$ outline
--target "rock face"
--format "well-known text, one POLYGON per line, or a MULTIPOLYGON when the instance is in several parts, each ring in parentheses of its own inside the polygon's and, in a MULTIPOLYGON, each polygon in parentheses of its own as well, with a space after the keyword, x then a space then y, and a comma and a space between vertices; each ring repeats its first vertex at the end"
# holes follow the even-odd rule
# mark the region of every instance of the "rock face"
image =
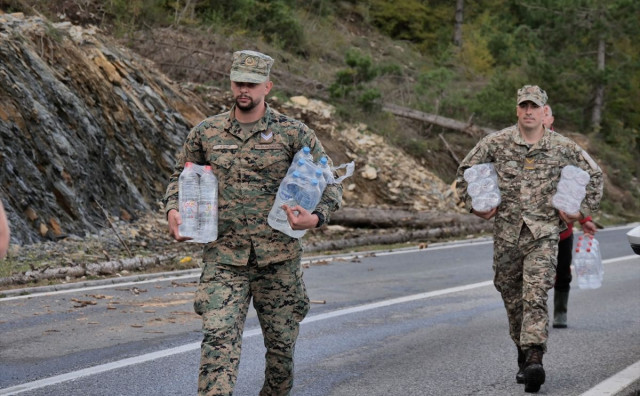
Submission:
POLYGON ((48 239, 53 240, 70 234, 83 235, 102 227, 106 221, 102 207, 112 216, 127 218, 141 212, 156 211, 175 157, 175 153, 191 126, 203 118, 207 108, 198 97, 173 83, 140 58, 111 42, 94 30, 81 28, 68 23, 52 24, 40 18, 26 18, 20 14, 1 14, 0 19, 0 169, 0 191, 12 228, 12 243, 24 244, 48 239))

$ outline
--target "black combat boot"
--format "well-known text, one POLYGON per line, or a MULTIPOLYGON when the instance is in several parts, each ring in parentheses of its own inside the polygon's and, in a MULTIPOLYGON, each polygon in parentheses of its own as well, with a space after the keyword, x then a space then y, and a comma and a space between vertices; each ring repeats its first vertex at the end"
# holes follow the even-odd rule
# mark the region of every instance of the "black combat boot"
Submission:
POLYGON ((543 352, 542 346, 538 345, 534 345, 527 349, 525 353, 526 358, 524 366, 525 388, 525 392, 532 393, 538 392, 541 386, 545 381, 545 373, 542 362, 543 352))
POLYGON ((516 383, 520 384, 524 384, 525 382, 524 368, 526 357, 525 359, 525 354, 523 350, 519 347, 518 348, 518 365, 519 369, 516 375, 516 383))
POLYGON ((569 294, 569 290, 565 291, 554 291, 554 311, 553 328, 567 328, 567 310, 569 294))

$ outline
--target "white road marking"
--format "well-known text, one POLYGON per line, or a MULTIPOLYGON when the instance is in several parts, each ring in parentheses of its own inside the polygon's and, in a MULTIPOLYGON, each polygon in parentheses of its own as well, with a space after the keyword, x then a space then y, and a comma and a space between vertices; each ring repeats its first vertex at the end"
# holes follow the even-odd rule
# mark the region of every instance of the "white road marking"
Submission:
POLYGON ((594 396, 613 395, 627 387, 640 378, 640 361, 637 362, 595 386, 586 392, 583 393, 579 396, 594 396))

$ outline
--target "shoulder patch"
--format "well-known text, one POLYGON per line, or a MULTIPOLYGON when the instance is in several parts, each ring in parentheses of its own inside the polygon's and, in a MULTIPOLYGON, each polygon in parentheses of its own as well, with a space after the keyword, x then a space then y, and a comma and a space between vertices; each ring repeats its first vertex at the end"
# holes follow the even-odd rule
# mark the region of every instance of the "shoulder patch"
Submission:
POLYGON ((583 151, 582 149, 581 154, 583 158, 590 166, 593 170, 599 170, 599 166, 596 163, 584 149, 583 151))

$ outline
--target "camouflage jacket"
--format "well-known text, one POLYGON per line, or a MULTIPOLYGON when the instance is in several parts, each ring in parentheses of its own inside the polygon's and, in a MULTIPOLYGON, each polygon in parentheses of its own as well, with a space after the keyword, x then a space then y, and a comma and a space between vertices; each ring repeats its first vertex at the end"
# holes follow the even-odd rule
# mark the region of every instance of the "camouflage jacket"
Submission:
MULTIPOLYGON (((301 122, 274 111, 267 104, 265 114, 254 126, 250 134, 245 134, 234 116, 234 110, 207 118, 191 130, 180 152, 164 198, 165 210, 178 209, 178 179, 186 161, 202 165, 210 164, 219 182, 219 211, 218 240, 204 246, 203 261, 236 265, 247 265, 252 244, 255 251, 258 265, 262 266, 301 256, 302 250, 300 241, 270 227, 267 222, 267 217, 274 203, 279 184, 286 174, 294 155, 304 146, 309 146, 316 161, 326 153, 313 131, 301 122)), ((328 223, 331 213, 341 207, 342 185, 334 184, 326 187, 316 211, 320 212, 328 223)))
POLYGON ((598 209, 603 190, 603 174, 599 167, 583 149, 571 140, 553 131, 547 129, 541 139, 533 145, 526 143, 515 125, 485 137, 473 148, 462 162, 457 172, 456 187, 458 195, 465 203, 467 208, 471 209, 471 199, 466 192, 467 184, 463 176, 465 170, 475 164, 492 162, 496 170, 501 197, 501 201, 495 216, 494 235, 510 242, 516 243, 523 223, 529 228, 536 239, 555 234, 566 229, 566 225, 559 217, 558 212, 552 205, 551 200, 556 191, 562 168, 567 165, 574 165, 588 172, 591 180, 586 187, 586 196, 581 205, 580 212, 586 217, 598 209))

